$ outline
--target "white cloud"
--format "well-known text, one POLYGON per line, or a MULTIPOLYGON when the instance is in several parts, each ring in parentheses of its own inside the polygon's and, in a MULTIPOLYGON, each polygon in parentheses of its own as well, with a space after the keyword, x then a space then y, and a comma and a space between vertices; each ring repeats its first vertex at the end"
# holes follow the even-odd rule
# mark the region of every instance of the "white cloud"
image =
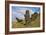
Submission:
MULTIPOLYGON (((19 14, 22 15, 17 17, 20 19, 24 19, 23 20, 25 19, 24 15, 26 12, 26 10, 17 10, 16 13, 18 16, 19 14)), ((33 13, 32 10, 29 10, 30 16, 30 18, 33 13)), ((15 15, 15 11, 13 14, 15 15)))

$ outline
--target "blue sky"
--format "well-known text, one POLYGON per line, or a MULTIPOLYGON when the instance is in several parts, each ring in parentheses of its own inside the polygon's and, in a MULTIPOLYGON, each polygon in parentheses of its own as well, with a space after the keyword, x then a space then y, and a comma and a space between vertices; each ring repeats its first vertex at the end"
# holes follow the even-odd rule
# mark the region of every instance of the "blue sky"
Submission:
POLYGON ((24 7, 16 6, 12 6, 12 11, 14 11, 14 12, 18 10, 24 10, 29 9, 33 11, 31 12, 39 12, 40 10, 40 8, 38 7, 24 7))
POLYGON ((24 7, 16 6, 12 6, 12 12, 13 16, 12 14, 13 21, 16 17, 22 19, 20 18, 24 18, 24 14, 21 14, 24 13, 24 10, 32 10, 32 12, 40 12, 40 8, 38 7, 24 7), (21 13, 17 13, 19 12, 21 11, 23 12, 21 13))

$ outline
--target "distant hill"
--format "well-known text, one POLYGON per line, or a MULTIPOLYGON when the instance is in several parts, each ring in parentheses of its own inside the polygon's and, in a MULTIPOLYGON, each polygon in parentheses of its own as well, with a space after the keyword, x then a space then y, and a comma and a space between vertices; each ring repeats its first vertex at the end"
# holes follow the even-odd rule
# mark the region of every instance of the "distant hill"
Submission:
POLYGON ((31 20, 31 23, 32 27, 40 27, 40 15, 38 13, 36 17, 37 18, 33 17, 36 15, 33 16, 31 20))
POLYGON ((30 20, 31 18, 31 21, 36 20, 36 19, 39 15, 40 18, 40 16, 36 11, 33 15, 32 13, 30 20))

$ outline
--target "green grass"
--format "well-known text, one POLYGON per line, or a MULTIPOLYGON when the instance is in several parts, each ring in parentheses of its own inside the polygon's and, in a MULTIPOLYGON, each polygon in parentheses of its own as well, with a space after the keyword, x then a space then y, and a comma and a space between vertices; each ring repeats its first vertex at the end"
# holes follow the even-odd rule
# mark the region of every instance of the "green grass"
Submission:
POLYGON ((31 22, 32 27, 40 27, 40 21, 39 16, 36 20, 31 22))
POLYGON ((40 18, 38 17, 37 16, 36 20, 32 21, 28 24, 24 25, 25 23, 25 21, 19 22, 12 22, 12 28, 27 28, 36 27, 40 27, 40 18))

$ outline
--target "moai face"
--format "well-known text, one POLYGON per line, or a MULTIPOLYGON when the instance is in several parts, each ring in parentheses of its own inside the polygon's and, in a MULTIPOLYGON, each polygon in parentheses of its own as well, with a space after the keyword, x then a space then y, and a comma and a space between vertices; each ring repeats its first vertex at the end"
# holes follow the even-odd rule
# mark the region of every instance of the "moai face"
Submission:
POLYGON ((30 17, 29 10, 26 10, 26 12, 25 17, 28 18, 30 17))
POLYGON ((29 14, 29 10, 26 10, 26 14, 29 14))

